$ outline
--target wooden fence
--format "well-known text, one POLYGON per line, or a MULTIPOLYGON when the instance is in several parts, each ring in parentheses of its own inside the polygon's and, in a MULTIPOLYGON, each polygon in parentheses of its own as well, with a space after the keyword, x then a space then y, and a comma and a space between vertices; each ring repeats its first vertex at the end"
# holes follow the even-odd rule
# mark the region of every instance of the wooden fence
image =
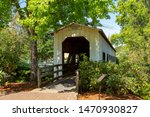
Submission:
POLYGON ((38 87, 42 87, 40 86, 44 85, 49 82, 53 82, 66 77, 71 75, 75 75, 75 70, 77 69, 77 65, 75 64, 76 65, 66 64, 56 64, 58 65, 47 66, 39 67, 38 72, 38 87))

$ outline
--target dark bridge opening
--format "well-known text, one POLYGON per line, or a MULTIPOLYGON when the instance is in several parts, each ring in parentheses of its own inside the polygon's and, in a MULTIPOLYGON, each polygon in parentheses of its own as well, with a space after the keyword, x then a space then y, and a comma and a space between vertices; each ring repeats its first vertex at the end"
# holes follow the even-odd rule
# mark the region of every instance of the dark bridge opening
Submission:
POLYGON ((67 38, 66 38, 62 44, 62 62, 64 65, 63 69, 64 71, 63 73, 65 74, 69 72, 75 73, 75 70, 78 68, 79 62, 83 60, 82 54, 86 55, 89 59, 89 41, 87 40, 83 37, 69 37, 67 38))

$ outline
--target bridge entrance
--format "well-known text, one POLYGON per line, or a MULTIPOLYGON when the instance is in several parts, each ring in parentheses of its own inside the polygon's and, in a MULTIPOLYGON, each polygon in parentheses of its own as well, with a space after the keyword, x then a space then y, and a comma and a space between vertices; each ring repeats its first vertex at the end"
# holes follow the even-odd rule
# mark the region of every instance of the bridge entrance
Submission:
POLYGON ((69 72, 76 72, 74 71, 78 68, 79 62, 83 60, 82 54, 86 55, 89 59, 89 41, 83 37, 69 37, 65 39, 62 44, 62 64, 64 65, 63 68, 63 72, 64 70, 63 74, 65 74, 69 72))

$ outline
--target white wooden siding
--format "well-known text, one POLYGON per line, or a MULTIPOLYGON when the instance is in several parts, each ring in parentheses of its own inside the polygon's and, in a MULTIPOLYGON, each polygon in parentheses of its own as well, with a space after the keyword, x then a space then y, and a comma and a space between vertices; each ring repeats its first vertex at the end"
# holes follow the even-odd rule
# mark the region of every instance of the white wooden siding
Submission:
POLYGON ((99 39, 100 51, 99 52, 100 56, 100 60, 104 59, 103 58, 102 54, 103 54, 104 51, 105 53, 105 61, 107 61, 107 54, 108 54, 115 57, 116 55, 115 51, 113 50, 103 37, 99 34, 99 39))

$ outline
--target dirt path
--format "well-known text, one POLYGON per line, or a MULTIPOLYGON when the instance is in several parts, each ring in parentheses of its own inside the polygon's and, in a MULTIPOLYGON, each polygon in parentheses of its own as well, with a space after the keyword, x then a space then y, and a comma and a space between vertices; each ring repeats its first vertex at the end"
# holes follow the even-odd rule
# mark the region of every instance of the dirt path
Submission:
MULTIPOLYGON (((105 94, 103 93, 101 93, 100 96, 100 100, 141 100, 141 98, 137 96, 130 94, 118 96, 105 94)), ((99 94, 97 93, 85 93, 83 94, 78 96, 78 100, 99 100, 99 94)))

